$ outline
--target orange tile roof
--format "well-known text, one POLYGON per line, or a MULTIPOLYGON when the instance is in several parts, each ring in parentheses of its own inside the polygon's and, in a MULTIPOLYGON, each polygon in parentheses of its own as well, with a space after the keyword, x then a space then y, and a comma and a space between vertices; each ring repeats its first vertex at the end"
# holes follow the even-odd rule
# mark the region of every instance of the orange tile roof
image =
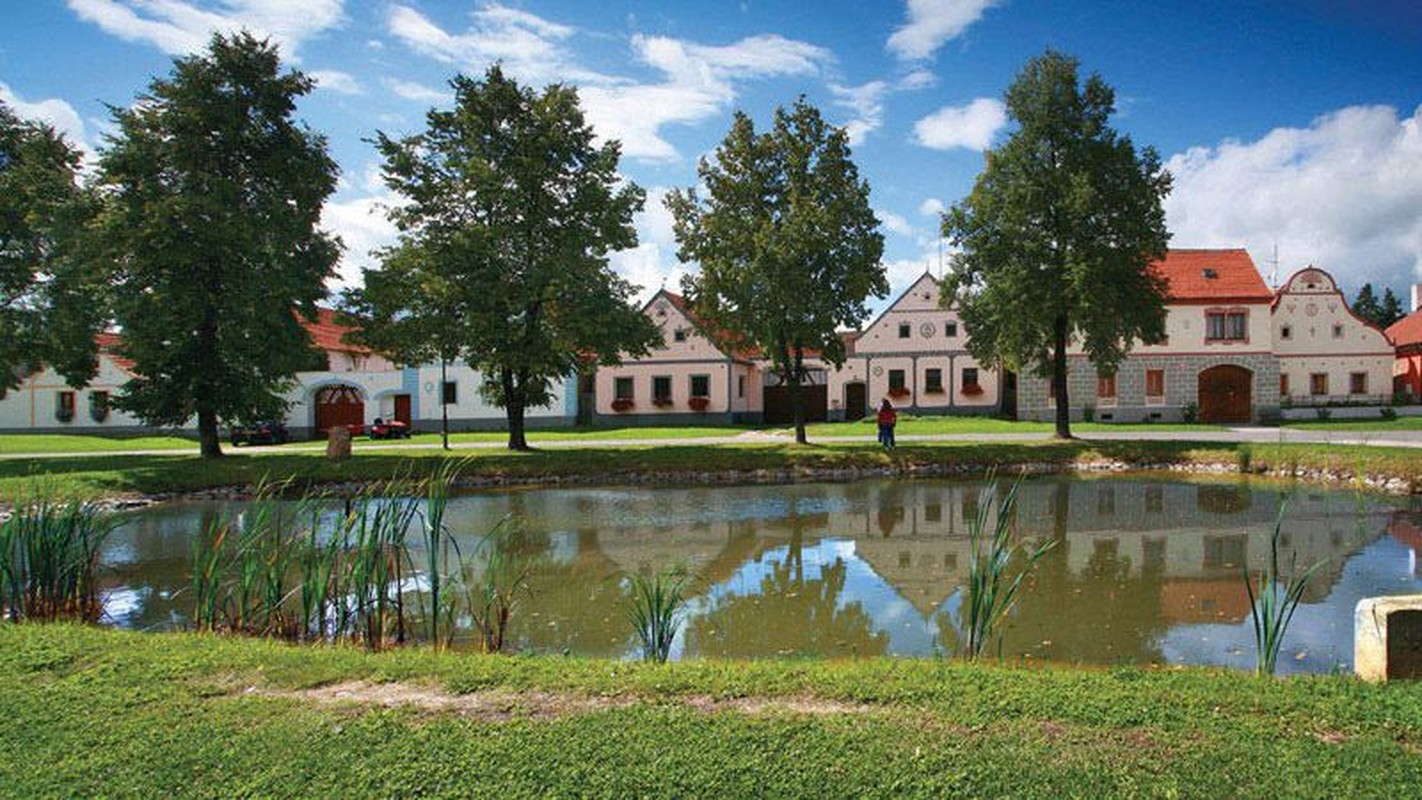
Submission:
POLYGON ((368 354, 373 351, 364 346, 342 340, 345 335, 359 329, 354 326, 342 324, 337 321, 337 312, 332 309, 318 306, 316 320, 309 320, 297 312, 298 321, 305 327, 312 339, 313 345, 320 350, 361 354, 368 354))
POLYGON ((115 354, 114 350, 121 344, 121 336, 115 332, 102 332, 95 335, 95 342, 100 353, 107 355, 114 365, 127 372, 133 373, 134 364, 132 360, 115 354))
POLYGON ((1387 328, 1385 333, 1396 347, 1417 344, 1422 344, 1422 309, 1412 313, 1387 328))
POLYGON ((1170 249, 1164 259, 1153 263, 1152 267, 1164 277, 1168 285, 1167 299, 1171 301, 1241 301, 1245 300, 1272 301, 1274 293, 1267 287, 1246 250, 1242 249, 1170 249))

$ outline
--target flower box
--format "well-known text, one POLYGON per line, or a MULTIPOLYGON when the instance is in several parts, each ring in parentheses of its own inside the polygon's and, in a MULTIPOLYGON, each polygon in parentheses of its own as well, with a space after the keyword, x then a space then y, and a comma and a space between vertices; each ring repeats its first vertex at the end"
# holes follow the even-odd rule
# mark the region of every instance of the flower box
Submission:
POLYGON ((654 405, 661 408, 668 408, 674 405, 674 400, 670 397, 656 397, 652 400, 654 405))
POLYGON ((945 394, 945 390, 941 387, 933 387, 931 388, 927 388, 924 390, 924 394, 933 395, 938 395, 945 394))
POLYGON ((897 398, 902 398, 907 397, 912 393, 906 388, 901 387, 897 388, 893 388, 889 389, 888 394, 890 397, 897 398))
POLYGON ((984 391, 981 385, 977 384, 968 384, 963 386, 961 391, 963 395, 975 396, 983 394, 984 391))
POLYGON ((624 412, 633 408, 635 404, 633 400, 629 398, 617 398, 612 401, 611 406, 612 410, 618 412, 624 412))
POLYGON ((696 396, 689 399, 688 404, 693 411, 702 412, 706 411, 710 404, 710 397, 696 396))

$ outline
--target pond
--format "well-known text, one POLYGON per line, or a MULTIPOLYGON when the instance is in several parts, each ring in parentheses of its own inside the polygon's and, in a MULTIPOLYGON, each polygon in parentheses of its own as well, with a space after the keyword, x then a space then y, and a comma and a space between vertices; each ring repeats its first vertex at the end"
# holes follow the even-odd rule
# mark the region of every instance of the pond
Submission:
MULTIPOLYGON (((624 616, 625 573, 687 566, 696 574, 685 625, 672 650, 673 658, 933 656, 957 651, 959 611, 971 553, 966 522, 980 503, 981 481, 886 481, 707 488, 562 488, 467 494, 451 500, 449 524, 467 550, 505 516, 519 521, 518 549, 535 559, 529 594, 514 614, 507 650, 621 658, 635 654, 637 645, 624 616)), ((1193 483, 1147 477, 1059 478, 1028 480, 1019 492, 1018 531, 1030 540, 1058 540, 1023 589, 998 651, 1004 659, 1092 664, 1204 664, 1253 669, 1253 631, 1241 571, 1265 566, 1280 489, 1242 482, 1193 483)), ((1288 496, 1280 564, 1324 562, 1305 593, 1280 655, 1280 673, 1351 670, 1353 607, 1360 597, 1422 592, 1422 514, 1371 495, 1300 488, 1288 496)), ((108 542, 103 555, 105 617, 115 624, 140 630, 185 627, 192 609, 189 587, 194 537, 220 506, 185 502, 134 512, 108 542)))

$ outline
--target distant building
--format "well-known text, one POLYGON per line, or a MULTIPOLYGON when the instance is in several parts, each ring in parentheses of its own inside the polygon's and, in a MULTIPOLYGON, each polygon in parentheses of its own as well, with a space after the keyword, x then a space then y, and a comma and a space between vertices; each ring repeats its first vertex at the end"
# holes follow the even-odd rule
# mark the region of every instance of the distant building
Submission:
POLYGON ((1322 270, 1310 266, 1292 275, 1277 291, 1272 310, 1274 351, 1279 360, 1279 391, 1282 403, 1295 406, 1314 406, 1334 404, 1382 404, 1391 400, 1394 348, 1385 332, 1352 313, 1332 277, 1322 270))
POLYGON ((1395 346, 1395 357, 1393 369, 1393 389, 1402 393, 1414 403, 1422 401, 1422 284, 1414 284, 1411 289, 1412 309, 1410 314, 1388 328, 1386 333, 1395 346))

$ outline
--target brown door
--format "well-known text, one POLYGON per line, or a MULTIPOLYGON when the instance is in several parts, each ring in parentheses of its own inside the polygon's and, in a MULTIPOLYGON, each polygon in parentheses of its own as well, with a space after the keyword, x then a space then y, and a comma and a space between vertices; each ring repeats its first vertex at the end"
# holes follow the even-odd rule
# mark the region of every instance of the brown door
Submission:
POLYGON ((408 425, 412 425, 411 404, 411 396, 407 394, 399 394, 394 396, 394 415, 395 419, 408 425))
MULTIPOLYGON (((765 387, 763 395, 764 406, 763 421, 767 424, 779 424, 792 423, 794 419, 794 410, 792 390, 789 386, 765 387)), ((806 422, 822 422, 827 420, 828 394, 826 385, 804 384, 800 387, 806 422)))
POLYGON ((856 382, 848 384, 845 389, 845 421, 856 421, 862 419, 867 414, 867 388, 865 383, 856 382))
POLYGON ((1224 365, 1206 369, 1198 375, 1198 403, 1200 411, 1200 421, 1206 423, 1232 423, 1249 422, 1252 418, 1251 390, 1252 382, 1252 372, 1242 367, 1231 365, 1224 365))
POLYGON ((333 425, 362 426, 364 419, 363 400, 358 390, 351 386, 341 385, 322 388, 317 392, 315 400, 315 424, 318 435, 324 435, 333 425))

